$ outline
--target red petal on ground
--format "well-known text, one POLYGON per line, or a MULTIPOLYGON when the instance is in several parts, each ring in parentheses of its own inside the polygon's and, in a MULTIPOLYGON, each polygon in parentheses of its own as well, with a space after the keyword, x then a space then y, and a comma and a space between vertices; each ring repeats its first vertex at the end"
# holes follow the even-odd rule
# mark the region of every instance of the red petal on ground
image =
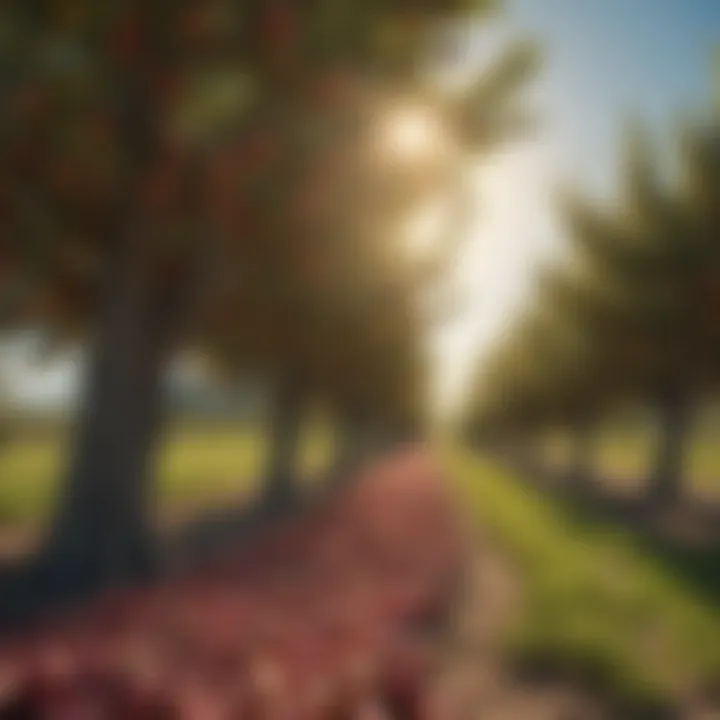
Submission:
POLYGON ((23 701, 36 713, 54 703, 58 718, 108 717, 213 719, 238 717, 312 720, 331 716, 380 720, 402 711, 407 718, 442 718, 425 692, 433 668, 431 648, 413 638, 421 629, 421 620, 445 610, 462 550, 453 510, 438 477, 419 454, 407 453, 368 473, 323 506, 260 535, 248 546, 230 550, 210 564, 149 589, 112 593, 4 651, 0 671, 0 702, 23 701), (387 708, 374 700, 382 695, 387 708))

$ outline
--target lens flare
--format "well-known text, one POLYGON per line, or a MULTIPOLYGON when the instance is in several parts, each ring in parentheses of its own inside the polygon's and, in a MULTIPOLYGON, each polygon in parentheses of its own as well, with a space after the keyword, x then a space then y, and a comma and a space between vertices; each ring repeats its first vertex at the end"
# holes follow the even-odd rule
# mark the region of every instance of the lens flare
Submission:
POLYGON ((438 118, 430 111, 421 107, 404 107, 389 111, 380 124, 380 149, 384 157, 405 162, 412 162, 432 157, 441 151, 444 145, 444 135, 438 118))

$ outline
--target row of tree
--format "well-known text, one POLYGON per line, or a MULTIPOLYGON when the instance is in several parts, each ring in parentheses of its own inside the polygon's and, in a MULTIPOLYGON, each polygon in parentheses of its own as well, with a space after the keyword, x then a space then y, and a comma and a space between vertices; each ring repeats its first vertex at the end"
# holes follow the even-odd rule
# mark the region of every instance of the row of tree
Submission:
POLYGON ((41 327, 58 343, 78 340, 92 346, 92 359, 71 462, 38 567, 45 588, 91 589, 142 571, 153 564, 151 459, 163 424, 161 377, 169 358, 185 349, 200 350, 223 372, 261 374, 274 390, 270 502, 283 503, 291 494, 292 462, 304 405, 311 399, 324 401, 348 432, 349 445, 358 437, 417 430, 423 415, 425 376, 423 345, 427 290, 442 276, 449 254, 443 241, 431 258, 404 254, 401 230, 411 213, 440 197, 455 216, 463 213, 458 188, 467 151, 485 151, 519 120, 516 91, 533 63, 527 48, 513 48, 486 72, 471 72, 461 88, 436 82, 436 36, 445 21, 467 22, 467 13, 489 11, 492 2, 405 0, 323 2, 319 0, 171 0, 167 1, 11 0, 1 9, 0 90, 4 110, 0 122, 0 321, 6 327, 41 327), (435 139, 410 155, 382 146, 383 127, 405 108, 432 119, 435 139))
POLYGON ((660 502, 673 502, 681 493, 683 462, 695 411, 704 397, 716 393, 720 370, 720 122, 717 113, 688 127, 679 138, 679 168, 675 181, 669 182, 643 132, 632 132, 625 161, 623 202, 616 207, 599 205, 574 195, 565 199, 564 208, 572 241, 570 261, 550 269, 542 278, 537 298, 476 378, 475 402, 469 413, 470 432, 529 438, 548 427, 567 427, 574 438, 572 477, 579 482, 587 481, 592 467, 592 430, 605 414, 624 404, 642 403, 654 411, 660 431, 655 465, 650 482, 650 495, 660 502))

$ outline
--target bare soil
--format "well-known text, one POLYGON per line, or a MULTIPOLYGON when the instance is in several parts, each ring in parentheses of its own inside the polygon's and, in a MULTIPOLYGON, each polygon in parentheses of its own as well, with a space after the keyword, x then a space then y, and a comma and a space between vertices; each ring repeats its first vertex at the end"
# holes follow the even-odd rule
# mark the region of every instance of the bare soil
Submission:
POLYGON ((453 612, 446 637, 442 643, 438 693, 447 698, 457 720, 581 720, 610 720, 611 716, 604 714, 600 702, 564 682, 537 684, 521 680, 512 670, 503 649, 504 633, 521 608, 522 592, 520 579, 510 564, 485 537, 475 538, 464 584, 453 612))

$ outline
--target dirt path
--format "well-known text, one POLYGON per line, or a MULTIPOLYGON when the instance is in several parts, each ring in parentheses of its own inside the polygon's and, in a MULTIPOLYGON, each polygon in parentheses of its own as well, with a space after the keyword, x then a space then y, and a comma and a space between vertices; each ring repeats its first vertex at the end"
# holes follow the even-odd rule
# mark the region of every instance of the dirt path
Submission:
MULTIPOLYGON (((620 714, 581 689, 561 680, 541 684, 524 681, 512 672, 503 649, 503 635, 521 609, 522 593, 520 578, 511 565, 487 538, 478 535, 474 541, 465 584, 458 600, 442 650, 437 689, 441 696, 448 698, 453 720, 639 720, 634 715, 620 714)), ((662 716, 662 720, 720 720, 720 705, 712 700, 689 699, 685 707, 672 716, 662 716)))
POLYGON ((578 690, 563 684, 539 686, 526 684, 513 675, 504 659, 502 648, 503 634, 520 608, 521 590, 519 579, 509 564, 485 537, 476 537, 465 585, 453 615, 447 640, 443 649, 438 689, 442 696, 450 698, 454 715, 460 720, 600 720, 610 719, 593 700, 578 690))

